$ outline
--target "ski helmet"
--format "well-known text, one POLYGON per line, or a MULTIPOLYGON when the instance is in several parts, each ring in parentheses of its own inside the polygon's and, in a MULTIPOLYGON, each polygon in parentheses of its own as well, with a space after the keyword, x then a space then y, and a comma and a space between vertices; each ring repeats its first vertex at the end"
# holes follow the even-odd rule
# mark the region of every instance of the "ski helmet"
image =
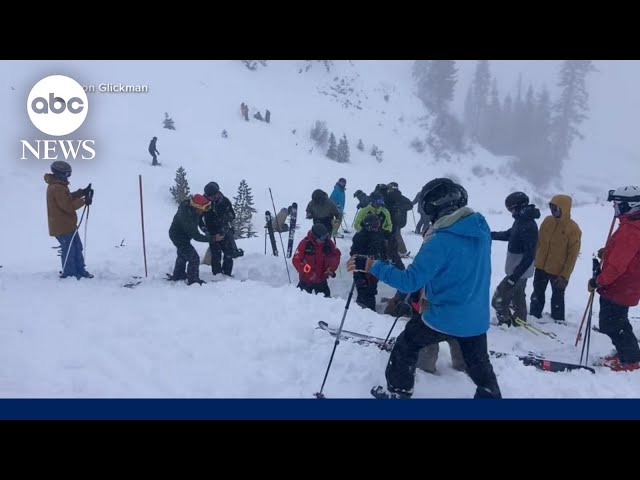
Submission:
POLYGON ((325 240, 328 236, 329 235, 329 231, 325 225, 321 223, 317 223, 312 226, 312 227, 311 231, 314 237, 318 240, 325 240))
POLYGON ((362 221, 361 226, 368 231, 378 231, 380 227, 381 223, 379 216, 371 213, 366 215, 362 221))
POLYGON ((388 189, 391 190, 395 190, 399 189, 399 186, 397 182, 390 182, 388 185, 388 189))
POLYGON ((210 182, 205 186, 204 191, 204 195, 208 197, 214 196, 216 194, 220 192, 219 185, 215 182, 210 182))
POLYGON ((371 203, 374 207, 379 207, 384 206, 384 198, 381 192, 377 190, 373 192, 372 192, 369 198, 371 203))
POLYGON ((423 188, 421 192, 422 199, 421 206, 425 213, 430 217, 432 222, 445 215, 449 214, 466 205, 468 198, 465 189, 448 178, 437 178, 427 183, 423 188))
POLYGON ((625 186, 617 189, 609 191, 608 201, 613 201, 617 216, 623 215, 630 212, 640 210, 640 188, 636 186, 625 186))
POLYGON ((356 190, 353 195, 354 198, 358 198, 359 196, 364 195, 364 192, 361 190, 356 190))
POLYGON ((346 186, 346 184, 347 182, 345 178, 340 178, 337 183, 343 187, 344 189, 346 186))
POLYGON ((508 211, 519 210, 528 205, 530 201, 528 196, 522 192, 514 192, 507 196, 505 200, 505 206, 508 211))
POLYGON ((211 207, 211 201, 206 198, 200 194, 197 194, 190 198, 190 206, 195 209, 201 212, 208 211, 211 207))
POLYGON ((72 172, 72 168, 70 164, 64 161, 56 161, 51 164, 51 170, 53 174, 59 177, 66 178, 70 177, 72 172))

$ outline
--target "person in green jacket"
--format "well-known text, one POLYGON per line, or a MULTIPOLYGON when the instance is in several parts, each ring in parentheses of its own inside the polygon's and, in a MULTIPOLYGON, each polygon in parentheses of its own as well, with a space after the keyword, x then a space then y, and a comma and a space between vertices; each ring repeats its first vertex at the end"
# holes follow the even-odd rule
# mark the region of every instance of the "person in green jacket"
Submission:
POLYGON ((392 225, 390 213, 385 206, 383 197, 381 193, 376 191, 369 196, 370 204, 358 210, 354 223, 354 227, 356 231, 360 231, 362 227, 361 223, 368 214, 374 214, 380 218, 382 231, 392 232, 392 225))

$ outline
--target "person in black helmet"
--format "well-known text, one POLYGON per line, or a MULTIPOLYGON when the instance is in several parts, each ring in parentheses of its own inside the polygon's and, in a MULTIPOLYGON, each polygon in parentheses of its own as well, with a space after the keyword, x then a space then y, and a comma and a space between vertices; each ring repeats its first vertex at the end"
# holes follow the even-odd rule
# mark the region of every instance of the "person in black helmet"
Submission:
POLYGON ((51 173, 44 174, 44 180, 48 184, 46 196, 48 219, 49 234, 60 242, 62 270, 60 274, 61 278, 73 276, 78 279, 85 278, 93 278, 93 275, 86 271, 83 254, 83 247, 77 229, 77 217, 76 210, 82 207, 92 205, 93 191, 90 184, 84 189, 80 189, 71 193, 68 187, 72 169, 68 163, 63 161, 56 161, 51 164, 51 173))
POLYGON ((335 203, 331 201, 327 193, 320 189, 316 189, 312 194, 312 199, 308 204, 306 210, 306 219, 312 219, 314 224, 319 223, 323 224, 329 231, 333 231, 334 223, 339 223, 342 221, 342 217, 338 208, 335 203))
POLYGON ((148 150, 152 157, 152 166, 156 166, 160 164, 157 161, 157 156, 155 156, 160 154, 156 147, 157 137, 154 136, 150 142, 148 150))
POLYGON ((436 178, 423 187, 423 209, 431 217, 432 226, 425 236, 423 244, 412 264, 403 271, 384 262, 357 255, 350 258, 346 270, 369 273, 383 282, 404 292, 422 291, 429 303, 421 308, 421 314, 413 316, 395 342, 385 372, 387 385, 374 387, 370 393, 376 398, 408 398, 412 397, 419 352, 425 347, 455 337, 459 343, 469 376, 476 386, 475 398, 501 398, 501 392, 489 358, 486 332, 490 325, 490 305, 491 245, 490 230, 484 217, 467 206, 467 193, 461 186, 446 178, 436 178))
POLYGON ((513 226, 508 230, 499 232, 491 231, 491 240, 508 241, 508 249, 505 266, 506 275, 496 289, 492 298, 492 306, 496 311, 497 320, 500 325, 517 326, 516 318, 523 322, 527 322, 527 307, 525 291, 528 278, 532 277, 534 273, 534 262, 538 237, 538 227, 535 220, 540 218, 540 211, 533 205, 529 203, 529 198, 524 192, 514 192, 506 197, 505 206, 514 219, 513 226))
POLYGON ((204 264, 210 264, 214 276, 220 274, 231 277, 233 268, 233 259, 241 256, 245 253, 237 247, 234 238, 234 230, 232 224, 235 218, 235 214, 231 202, 221 192, 219 186, 216 182, 209 182, 204 189, 204 197, 211 201, 211 208, 202 215, 200 225, 202 230, 208 232, 211 237, 209 250, 205 255, 204 264))

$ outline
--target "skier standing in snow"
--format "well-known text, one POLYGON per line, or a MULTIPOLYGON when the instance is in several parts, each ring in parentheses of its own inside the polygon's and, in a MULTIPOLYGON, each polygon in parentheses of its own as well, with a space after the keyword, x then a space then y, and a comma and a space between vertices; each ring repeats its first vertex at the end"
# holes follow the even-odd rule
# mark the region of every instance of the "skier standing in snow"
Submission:
POLYGON ((198 227, 202 214, 211 209, 211 202, 199 193, 185 200, 180 204, 169 229, 169 236, 172 242, 177 249, 177 254, 173 274, 168 276, 168 280, 176 281, 187 280, 188 286, 197 283, 201 285, 207 283, 199 279, 199 271, 200 259, 198 253, 191 244, 191 240, 207 243, 211 240, 211 236, 200 232, 198 227))
MULTIPOLYGON (((373 259, 378 259, 384 261, 388 261, 393 253, 393 245, 390 247, 388 238, 381 228, 381 222, 379 217, 374 214, 369 214, 362 220, 362 229, 354 235, 350 252, 350 256, 359 255, 363 255, 373 259)), ((359 272, 354 272, 353 276, 356 283, 357 295, 356 303, 363 308, 368 308, 376 312, 376 296, 378 292, 377 288, 378 280, 373 276, 367 273, 359 272)))
POLYGON ((421 236, 423 232, 429 225, 430 221, 428 217, 422 209, 421 204, 421 191, 416 194, 416 195, 411 205, 418 205, 419 220, 416 226, 415 233, 421 236))
POLYGON ((347 270, 369 273, 388 285, 410 293, 424 288, 430 304, 424 313, 411 319, 396 340, 386 368, 387 387, 374 387, 371 392, 375 398, 410 398, 413 393, 416 366, 420 349, 454 336, 459 342, 469 375, 476 386, 475 398, 501 398, 501 392, 489 358, 486 333, 490 324, 490 307, 489 303, 491 264, 491 242, 489 228, 483 216, 468 207, 466 191, 449 179, 439 178, 427 183, 423 189, 423 208, 434 224, 413 262, 404 272, 381 261, 361 256, 351 257, 347 264, 347 270))
POLYGON ((400 256, 404 256, 408 253, 402 236, 401 231, 407 224, 407 212, 411 210, 413 206, 411 200, 404 196, 399 189, 398 183, 392 181, 388 186, 387 198, 385 203, 391 217, 392 229, 392 233, 396 239, 400 256))
POLYGON ((520 319, 523 323, 527 321, 527 308, 525 291, 528 278, 532 278, 534 271, 534 261, 538 236, 538 228, 535 220, 540 218, 540 212, 534 205, 530 204, 528 196, 522 192, 514 192, 505 198, 505 207, 512 215, 514 222, 509 230, 501 232, 491 232, 491 240, 508 241, 508 250, 505 265, 506 276, 497 287, 492 298, 492 305, 496 312, 497 320, 500 325, 517 326, 516 319, 520 319))
POLYGON ((359 203, 358 204, 356 208, 359 210, 368 206, 370 202, 369 197, 369 196, 365 194, 362 190, 358 190, 354 193, 353 197, 357 199, 359 203))
POLYGON ((315 223, 306 236, 299 244, 292 259, 292 263, 299 274, 298 288, 309 293, 322 293, 328 298, 331 294, 327 281, 328 277, 334 277, 339 265, 341 252, 330 239, 330 232, 323 223, 315 223))
POLYGON ((157 156, 155 156, 160 154, 156 147, 157 137, 154 136, 150 142, 148 150, 152 157, 152 166, 156 166, 160 164, 157 161, 157 156))
POLYGON ((385 206, 383 195, 379 191, 375 191, 369 196, 370 204, 359 210, 354 221, 354 227, 356 231, 360 231, 362 227, 361 223, 368 214, 374 214, 380 217, 381 221, 381 228, 390 233, 392 232, 392 226, 390 213, 385 206))
POLYGON ((608 200, 613 202, 616 216, 619 221, 619 226, 600 253, 602 258, 602 270, 595 279, 589 279, 588 288, 590 292, 596 290, 600 296, 599 329, 610 338, 615 348, 615 353, 604 358, 604 365, 616 371, 632 371, 640 368, 640 349, 628 317, 629 307, 638 305, 640 298, 640 188, 636 186, 627 186, 609 192, 608 200))
POLYGON ((575 221, 571 219, 572 197, 565 195, 556 195, 551 200, 549 204, 551 215, 547 216, 540 226, 534 266, 533 292, 531 297, 530 314, 538 319, 542 318, 542 313, 545 303, 545 292, 549 281, 552 287, 551 308, 551 317, 558 323, 565 323, 565 291, 580 251, 581 243, 581 230, 575 221))
POLYGON ((234 231, 232 224, 235 218, 235 213, 229 199, 224 196, 216 182, 209 182, 204 189, 204 195, 211 203, 211 208, 206 211, 200 220, 200 226, 202 230, 207 232, 211 237, 209 249, 205 255, 205 264, 210 264, 214 276, 220 274, 231 277, 233 268, 233 259, 241 256, 245 253, 237 247, 234 238, 234 231))
MULTIPOLYGON (((336 205, 340 214, 340 218, 341 220, 344 214, 345 202, 346 180, 347 179, 342 178, 341 177, 335 185, 332 193, 330 198, 336 205)), ((332 236, 335 237, 337 236, 340 225, 340 223, 335 220, 333 222, 334 229, 333 227, 332 236)))
POLYGON ((86 271, 83 254, 83 247, 77 229, 77 217, 76 210, 84 206, 91 206, 93 197, 93 190, 90 185, 84 189, 79 189, 71 194, 68 180, 72 173, 71 165, 63 161, 56 161, 51 164, 51 174, 45 174, 44 179, 48 186, 46 196, 49 234, 57 239, 60 244, 62 269, 61 278, 73 276, 78 279, 85 278, 93 278, 93 275, 86 271))
POLYGON ((321 223, 331 232, 333 229, 334 222, 340 223, 342 219, 341 215, 335 203, 329 199, 328 195, 322 189, 316 189, 312 194, 312 199, 307 206, 306 211, 306 219, 312 219, 314 224, 321 223))

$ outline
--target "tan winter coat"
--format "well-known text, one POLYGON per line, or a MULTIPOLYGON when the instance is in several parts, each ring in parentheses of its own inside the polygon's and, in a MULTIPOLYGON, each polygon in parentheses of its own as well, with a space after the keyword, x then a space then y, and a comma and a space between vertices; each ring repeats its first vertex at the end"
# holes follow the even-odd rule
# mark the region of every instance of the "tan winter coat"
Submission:
POLYGON ((72 232, 76 229, 77 219, 76 210, 85 205, 83 193, 81 189, 71 193, 68 187, 69 182, 60 179, 51 174, 44 174, 44 180, 48 184, 46 196, 49 232, 50 236, 60 236, 72 232))
POLYGON ((551 199, 551 203, 560 207, 562 212, 561 217, 557 219, 551 215, 547 216, 540 227, 535 260, 535 268, 542 270, 551 275, 559 275, 568 281, 572 273, 581 247, 581 231, 576 222, 571 219, 572 198, 566 195, 556 195, 551 199))

